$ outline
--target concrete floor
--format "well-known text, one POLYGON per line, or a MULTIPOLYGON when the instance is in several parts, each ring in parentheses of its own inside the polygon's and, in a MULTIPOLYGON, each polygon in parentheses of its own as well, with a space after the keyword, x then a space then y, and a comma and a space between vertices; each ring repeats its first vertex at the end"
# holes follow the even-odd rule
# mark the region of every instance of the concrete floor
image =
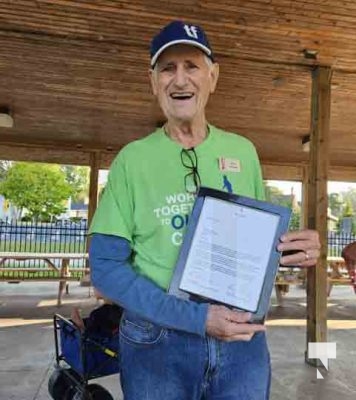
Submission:
MULTIPOLYGON (((330 371, 320 370, 325 379, 317 379, 317 370, 304 363, 305 335, 305 294, 303 290, 293 287, 285 299, 282 307, 276 305, 273 297, 268 324, 268 337, 270 345, 273 373, 271 400, 332 400, 336 399, 355 400, 356 393, 356 297, 350 287, 333 288, 328 307, 329 327, 329 341, 337 343, 337 358, 330 361, 330 371)), ((65 296, 63 305, 59 310, 56 306, 57 285, 53 283, 22 283, 18 285, 0 283, 0 400, 48 400, 47 382, 54 364, 54 350, 52 316, 55 311, 69 317, 72 305, 80 306, 84 314, 96 306, 96 300, 88 295, 90 289, 81 287, 76 283, 71 283, 69 295, 65 296)), ((99 379, 98 383, 104 386, 115 396, 115 400, 122 400, 122 394, 119 388, 118 375, 99 379)))

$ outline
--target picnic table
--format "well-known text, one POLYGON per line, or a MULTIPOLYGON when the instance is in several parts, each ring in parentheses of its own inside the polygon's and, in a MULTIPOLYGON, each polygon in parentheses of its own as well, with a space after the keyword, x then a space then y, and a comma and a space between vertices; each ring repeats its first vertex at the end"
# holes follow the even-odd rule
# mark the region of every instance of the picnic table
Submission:
POLYGON ((88 259, 88 253, 82 253, 42 252, 0 252, 0 280, 9 282, 32 281, 59 281, 57 301, 57 306, 61 305, 63 293, 65 288, 68 294, 68 281, 75 280, 81 280, 79 279, 90 272, 86 266, 73 268, 69 267, 72 260, 82 260, 84 261, 88 259), (18 266, 19 262, 27 261, 32 260, 45 264, 45 267, 41 266, 26 266, 22 267, 18 266))
POLYGON ((352 272, 348 269, 343 257, 335 256, 331 256, 327 258, 328 266, 328 296, 329 296, 334 285, 354 285, 352 277, 352 272))
MULTIPOLYGON (((288 291, 290 285, 305 285, 307 268, 289 267, 280 267, 278 271, 275 283, 275 287, 277 302, 280 306, 283 301, 283 297, 288 291)), ((344 258, 339 256, 327 256, 327 269, 328 273, 327 286, 327 295, 330 296, 333 285, 353 285, 352 278, 346 267, 344 258)))

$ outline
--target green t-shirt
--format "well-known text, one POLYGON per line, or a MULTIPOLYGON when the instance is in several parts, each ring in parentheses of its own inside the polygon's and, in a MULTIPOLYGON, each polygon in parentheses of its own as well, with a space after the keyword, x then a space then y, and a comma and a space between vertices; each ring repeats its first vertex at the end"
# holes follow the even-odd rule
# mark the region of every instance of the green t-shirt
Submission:
MULTIPOLYGON (((182 147, 165 135, 164 130, 160 128, 145 138, 130 143, 121 150, 113 162, 108 177, 108 181, 92 222, 90 232, 120 236, 130 240, 133 250, 132 265, 137 273, 149 278, 164 289, 168 287, 188 220, 194 201, 194 195, 186 192, 184 178, 189 171, 182 165, 181 156, 182 147)), ((264 192, 259 161, 253 144, 245 138, 232 133, 228 133, 209 125, 209 134, 205 141, 195 148, 198 161, 198 169, 202 186, 209 187, 259 199, 264 199, 264 192)))

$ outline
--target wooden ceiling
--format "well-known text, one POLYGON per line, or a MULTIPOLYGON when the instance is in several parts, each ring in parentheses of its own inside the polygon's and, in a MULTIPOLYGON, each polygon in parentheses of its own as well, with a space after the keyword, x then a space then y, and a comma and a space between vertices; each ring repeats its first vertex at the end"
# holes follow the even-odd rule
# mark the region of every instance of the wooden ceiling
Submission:
MULTIPOLYGON (((48 153, 42 151, 42 159, 49 158, 54 154, 64 162, 77 153, 76 161, 87 164, 89 151, 103 151, 108 161, 121 146, 150 132, 163 119, 148 86, 149 43, 153 35, 167 22, 178 18, 202 25, 207 32, 221 69, 218 87, 208 106, 208 117, 211 123, 226 129, 241 133, 253 140, 263 162, 304 163, 308 155, 302 151, 301 139, 309 133, 310 123, 311 71, 316 64, 333 67, 331 118, 331 164, 339 166, 356 166, 356 2, 352 0, 264 0, 148 1, 1 0, 0 5, 0 106, 8 106, 13 114, 15 124, 14 128, 0 128, 0 157, 4 159, 14 145, 47 149, 48 153), (306 58, 304 49, 317 51, 316 59, 306 58)), ((35 152, 27 151, 22 156, 35 157, 35 152)))

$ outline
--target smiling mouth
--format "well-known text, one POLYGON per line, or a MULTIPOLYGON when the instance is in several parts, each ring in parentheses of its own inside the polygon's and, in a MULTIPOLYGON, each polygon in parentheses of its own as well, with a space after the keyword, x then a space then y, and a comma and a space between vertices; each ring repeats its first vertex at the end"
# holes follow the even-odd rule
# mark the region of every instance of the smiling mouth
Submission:
POLYGON ((185 92, 183 93, 171 93, 170 96, 173 100, 191 100, 189 99, 193 98, 194 94, 190 92, 185 92))

